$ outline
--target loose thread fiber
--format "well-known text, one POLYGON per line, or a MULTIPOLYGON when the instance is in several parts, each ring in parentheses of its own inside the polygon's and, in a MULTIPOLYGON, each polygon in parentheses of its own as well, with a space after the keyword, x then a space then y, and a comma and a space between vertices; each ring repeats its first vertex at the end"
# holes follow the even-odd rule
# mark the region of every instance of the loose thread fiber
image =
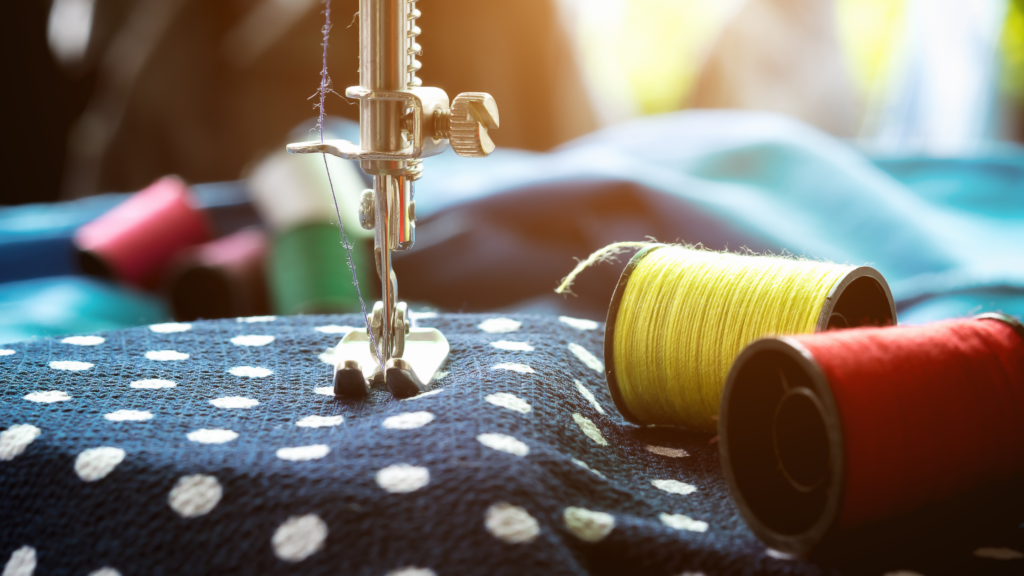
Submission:
MULTIPOLYGON (((347 265, 350 270, 367 333, 369 337, 382 373, 386 372, 379 346, 371 329, 365 302, 362 296, 350 244, 346 235, 326 156, 322 153, 323 160, 336 213, 342 244, 347 252, 347 265)), ((334 93, 328 72, 327 59, 330 30, 332 26, 330 17, 331 13, 330 0, 324 0, 325 8, 324 12, 325 22, 321 30, 323 52, 321 78, 319 88, 315 95, 319 95, 319 115, 316 128, 319 132, 320 143, 324 143, 323 133, 325 114, 325 102, 328 92, 334 93)))
POLYGON ((992 319, 949 321, 920 327, 864 328, 795 337, 812 355, 824 373, 835 400, 843 430, 846 465, 846 486, 839 524, 848 527, 860 526, 964 495, 985 486, 1024 478, 1024 339, 1007 323, 992 319))
POLYGON ((777 257, 738 255, 665 245, 646 254, 635 267, 624 290, 614 322, 614 367, 618 390, 625 405, 634 418, 643 423, 680 425, 714 432, 723 389, 732 362, 745 345, 764 336, 814 332, 829 293, 853 267, 777 257))

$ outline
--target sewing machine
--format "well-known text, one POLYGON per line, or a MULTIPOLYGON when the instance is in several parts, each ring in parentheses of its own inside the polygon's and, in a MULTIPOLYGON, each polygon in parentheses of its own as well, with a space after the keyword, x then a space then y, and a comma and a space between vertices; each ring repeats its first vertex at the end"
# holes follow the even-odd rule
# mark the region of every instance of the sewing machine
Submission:
POLYGON ((358 161, 363 171, 373 177, 373 190, 364 190, 358 211, 363 228, 375 230, 375 260, 382 287, 382 300, 374 305, 368 332, 352 331, 341 340, 335 351, 334 391, 336 396, 357 397, 368 395, 372 383, 384 381, 395 397, 411 397, 427 389, 451 349, 443 334, 434 328, 412 328, 406 304, 398 301, 397 279, 392 269, 391 252, 411 249, 415 238, 415 207, 413 185, 423 174, 422 159, 442 153, 449 144, 460 157, 485 157, 495 149, 487 130, 499 128, 497 104, 488 93, 461 93, 450 104, 448 95, 440 88, 424 87, 416 75, 422 64, 416 58, 422 51, 415 38, 421 33, 415 22, 421 14, 415 6, 417 0, 359 0, 360 86, 347 87, 346 96, 360 102, 360 143, 332 140, 288 144, 290 153, 323 153, 358 161))

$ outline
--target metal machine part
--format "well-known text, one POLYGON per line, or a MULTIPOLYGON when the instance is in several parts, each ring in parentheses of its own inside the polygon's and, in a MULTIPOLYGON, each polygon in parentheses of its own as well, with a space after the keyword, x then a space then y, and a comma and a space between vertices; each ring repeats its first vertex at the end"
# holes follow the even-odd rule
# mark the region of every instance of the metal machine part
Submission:
MULTIPOLYGON (((287 150, 292 153, 322 153, 359 161, 362 170, 373 177, 373 189, 364 191, 359 208, 361 226, 375 229, 375 256, 382 285, 382 300, 376 304, 370 325, 381 357, 372 351, 369 359, 350 355, 348 345, 360 339, 351 333, 338 345, 334 392, 339 395, 357 396, 369 393, 369 383, 360 384, 357 372, 375 381, 386 381, 396 396, 413 395, 427 386, 448 355, 448 343, 436 329, 411 329, 404 304, 397 301, 397 283, 391 266, 391 251, 412 249, 415 239, 415 208, 413 182, 423 175, 422 159, 442 153, 450 145, 459 156, 486 157, 495 149, 487 131, 499 128, 498 106, 487 93, 463 93, 450 104, 448 95, 440 88, 423 87, 418 75, 422 50, 416 39, 422 32, 415 22, 421 14, 414 0, 360 0, 359 17, 360 45, 360 86, 348 87, 345 95, 360 102, 360 142, 356 144, 342 139, 288 144, 287 150)), ((368 334, 363 336, 370 350, 374 348, 368 334)))

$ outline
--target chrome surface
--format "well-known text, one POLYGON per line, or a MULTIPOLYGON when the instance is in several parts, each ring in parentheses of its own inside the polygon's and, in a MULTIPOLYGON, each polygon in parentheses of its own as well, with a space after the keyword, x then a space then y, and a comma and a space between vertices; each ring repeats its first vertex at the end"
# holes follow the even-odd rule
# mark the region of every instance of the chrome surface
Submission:
POLYGON ((375 221, 376 206, 374 192, 372 189, 367 189, 362 192, 360 199, 359 218, 361 227, 367 230, 375 230, 375 221))
POLYGON ((415 203, 413 182, 423 175, 422 159, 439 154, 450 145, 461 156, 483 157, 495 149, 488 132, 498 127, 498 111, 493 98, 485 93, 461 93, 452 104, 443 89, 422 86, 420 78, 422 48, 417 40, 422 31, 416 23, 421 14, 416 7, 417 0, 359 0, 360 85, 347 88, 345 95, 360 102, 360 143, 332 140, 289 144, 286 149, 292 153, 321 153, 358 161, 362 169, 373 178, 373 189, 364 191, 358 206, 361 226, 375 229, 375 263, 381 282, 382 300, 375 305, 370 327, 380 349, 380 362, 372 351, 368 334, 352 332, 338 345, 339 358, 353 361, 352 365, 338 364, 350 389, 357 390, 352 366, 361 365, 363 373, 382 381, 388 375, 380 373, 382 364, 396 371, 394 378, 404 393, 425 387, 448 355, 448 343, 437 329, 409 330, 405 304, 398 302, 397 283, 391 264, 391 251, 412 249, 415 241, 415 203), (358 354, 345 343, 362 342, 358 354), (403 362, 388 362, 399 357, 403 362))

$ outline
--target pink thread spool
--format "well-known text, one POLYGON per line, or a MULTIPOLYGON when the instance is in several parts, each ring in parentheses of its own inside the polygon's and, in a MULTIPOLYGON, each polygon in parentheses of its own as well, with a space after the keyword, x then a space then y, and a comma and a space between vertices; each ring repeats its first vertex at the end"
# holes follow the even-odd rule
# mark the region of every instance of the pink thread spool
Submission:
POLYGON ((74 236, 74 243, 79 252, 79 261, 82 271, 87 274, 111 278, 148 288, 155 287, 164 269, 178 251, 189 246, 205 242, 211 238, 211 228, 204 213, 197 208, 191 191, 183 181, 173 175, 160 179, 95 220, 81 227, 74 236))
POLYGON ((249 228, 210 242, 184 250, 176 257, 166 284, 166 288, 176 320, 194 320, 200 318, 220 318, 262 315, 268 312, 265 269, 264 265, 269 245, 266 234, 262 230, 249 228))

